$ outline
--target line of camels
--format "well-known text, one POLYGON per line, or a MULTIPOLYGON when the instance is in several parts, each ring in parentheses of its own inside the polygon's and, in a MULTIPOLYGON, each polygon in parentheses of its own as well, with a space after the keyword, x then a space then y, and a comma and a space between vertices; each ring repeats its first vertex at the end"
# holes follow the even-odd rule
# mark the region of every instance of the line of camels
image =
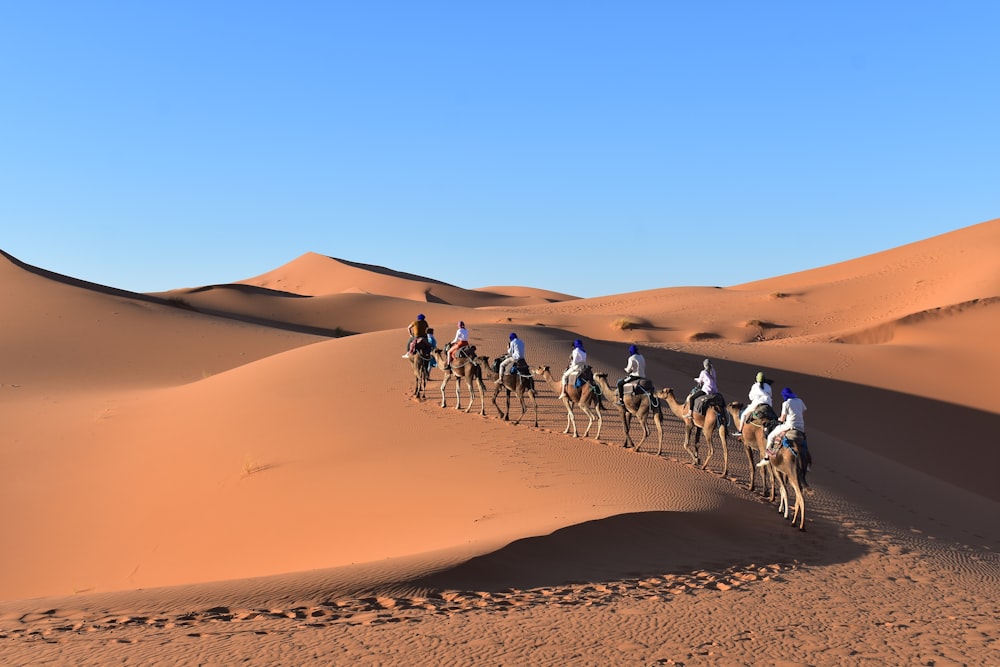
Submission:
MULTIPOLYGON (((538 408, 535 376, 539 377, 557 394, 566 394, 560 399, 567 411, 567 424, 563 433, 579 437, 575 411, 577 407, 589 421, 582 437, 588 437, 596 421, 595 439, 600 439, 603 423, 604 399, 615 405, 622 420, 625 437, 623 446, 639 452, 650 434, 647 422, 651 415, 657 434, 657 456, 662 454, 663 429, 662 402, 684 423, 684 448, 694 465, 706 470, 714 455, 714 435, 718 435, 723 457, 721 476, 727 476, 729 469, 727 437, 735 434, 735 426, 745 405, 738 402, 729 403, 724 410, 716 405, 710 406, 703 415, 677 400, 672 388, 655 389, 645 380, 645 391, 624 394, 622 404, 617 404, 617 390, 609 385, 606 373, 593 373, 593 383, 562 385, 561 379, 555 378, 549 366, 535 366, 527 373, 508 373, 499 384, 496 371, 490 364, 489 357, 476 355, 475 346, 469 346, 466 355, 456 357, 449 366, 447 351, 436 349, 425 355, 410 355, 416 379, 415 398, 425 398, 430 369, 429 359, 433 358, 444 375, 440 388, 442 408, 447 407, 446 391, 450 382, 455 379, 455 409, 462 410, 462 385, 468 389, 469 397, 465 412, 472 410, 478 388, 481 415, 486 416, 486 378, 494 384, 492 402, 502 420, 510 420, 512 393, 520 406, 522 414, 513 422, 518 425, 526 415, 529 399, 533 412, 533 425, 538 428, 538 408), (702 433, 705 437, 708 450, 706 460, 700 461, 697 444, 702 433), (642 436, 636 443, 630 433, 633 419, 642 426, 642 436), (502 391, 506 396, 505 408, 501 408, 498 399, 502 391)), ((773 503, 777 489, 779 500, 778 512, 804 531, 805 503, 803 490, 805 483, 798 453, 786 448, 769 457, 770 465, 761 469, 761 494, 767 489, 767 500, 773 503), (790 502, 787 486, 794 492, 794 506, 790 502)), ((755 491, 757 469, 754 454, 760 459, 766 455, 766 438, 763 425, 746 420, 739 435, 750 470, 749 491, 755 491)))

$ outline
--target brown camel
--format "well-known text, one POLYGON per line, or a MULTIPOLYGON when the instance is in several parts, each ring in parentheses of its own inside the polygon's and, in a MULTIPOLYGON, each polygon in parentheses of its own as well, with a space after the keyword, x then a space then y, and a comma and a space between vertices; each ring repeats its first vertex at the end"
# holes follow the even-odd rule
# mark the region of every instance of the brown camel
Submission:
POLYGON ((725 477, 728 473, 728 450, 726 446, 727 423, 728 419, 725 413, 714 406, 709 407, 705 415, 693 411, 689 412, 686 404, 678 403, 674 394, 672 388, 665 388, 657 392, 657 396, 665 400, 673 413, 684 422, 685 430, 684 448, 692 456, 694 464, 698 466, 699 458, 697 453, 699 434, 699 430, 705 434, 708 447, 708 455, 700 468, 706 469, 714 454, 713 431, 717 430, 721 443, 723 454, 723 469, 721 473, 725 477))
POLYGON ((460 349, 470 351, 465 355, 459 355, 448 368, 448 352, 438 349, 434 350, 434 355, 438 365, 444 373, 444 378, 440 387, 442 400, 441 407, 446 407, 446 389, 450 380, 454 378, 456 382, 456 409, 460 409, 461 399, 461 387, 463 380, 469 389, 470 399, 465 412, 469 412, 473 406, 476 393, 474 388, 478 385, 481 402, 481 415, 485 415, 485 395, 486 391, 482 375, 482 369, 483 359, 475 356, 475 346, 467 346, 460 349))
POLYGON ((798 529, 804 531, 804 495, 802 491, 799 464, 801 458, 795 450, 783 446, 769 456, 769 466, 777 478, 777 484, 780 495, 780 500, 778 512, 783 514, 785 519, 791 518, 793 526, 798 518, 798 529), (792 509, 792 516, 789 518, 789 500, 786 485, 790 483, 795 494, 796 505, 792 509))
MULTIPOLYGON (((492 401, 502 419, 509 420, 510 416, 510 400, 512 391, 519 401, 522 411, 521 415, 514 423, 518 425, 526 413, 525 395, 530 396, 534 413, 534 426, 538 428, 538 414, 537 395, 534 385, 534 381, 529 369, 527 376, 520 371, 506 374, 501 383, 496 383, 492 401), (506 412, 500 408, 497 399, 501 390, 506 390, 506 412)), ((488 362, 488 357, 482 357, 482 367, 489 370, 490 378, 496 380, 497 372, 488 362)), ((494 360, 494 366, 498 360, 494 360)))
MULTIPOLYGON (((804 482, 801 467, 802 459, 800 442, 793 436, 789 439, 793 448, 782 447, 768 457, 770 464, 763 469, 771 472, 771 479, 769 500, 773 502, 775 485, 779 491, 780 499, 778 511, 783 514, 785 519, 789 519, 789 500, 786 486, 790 483, 795 494, 796 505, 792 510, 791 520, 794 526, 797 518, 799 530, 804 530, 804 516, 805 510, 803 488, 804 482)), ((748 458, 751 462, 751 480, 749 489, 753 488, 756 466, 752 463, 751 450, 756 449, 762 459, 766 454, 766 438, 763 425, 747 421, 742 428, 742 437, 748 458)), ((737 424, 744 405, 740 403, 730 403, 727 410, 737 424)))
POLYGON ((417 399, 421 399, 426 398, 426 386, 430 373, 430 363, 432 352, 429 344, 424 343, 425 348, 418 344, 416 349, 410 353, 409 358, 415 378, 415 385, 413 397, 417 399))
MULTIPOLYGON (((755 484, 756 470, 755 461, 753 455, 754 450, 758 453, 758 460, 764 458, 766 451, 766 436, 762 425, 751 422, 749 418, 744 424, 740 435, 745 453, 750 467, 750 479, 747 489, 753 491, 755 484)), ((770 491, 768 499, 773 502, 775 489, 773 471, 769 468, 762 468, 761 473, 763 489, 769 487, 770 491)), ((740 415, 745 407, 743 403, 735 402, 729 404, 727 408, 734 423, 738 425, 740 415)))
POLYGON ((595 392, 593 387, 589 382, 578 388, 572 385, 562 385, 561 381, 553 377, 549 366, 539 366, 532 369, 532 374, 541 376, 553 390, 560 393, 565 392, 565 396, 561 399, 567 410, 567 426, 563 434, 569 433, 572 427, 572 437, 578 437, 574 412, 574 406, 579 406, 589 420, 583 437, 587 437, 596 417, 598 426, 595 438, 599 440, 603 423, 601 394, 595 392))
MULTIPOLYGON (((626 394, 623 398, 624 405, 618 405, 619 412, 622 418, 625 435, 625 447, 634 446, 638 452, 649 435, 649 429, 646 423, 646 417, 651 413, 658 433, 658 444, 657 455, 662 454, 662 441, 663 435, 662 416, 658 401, 653 393, 641 393, 639 394, 626 394), (643 427, 643 436, 637 445, 633 443, 630 434, 631 421, 634 416, 643 427)), ((594 378, 601 392, 608 396, 616 396, 616 390, 607 385, 607 373, 595 373, 594 378)))

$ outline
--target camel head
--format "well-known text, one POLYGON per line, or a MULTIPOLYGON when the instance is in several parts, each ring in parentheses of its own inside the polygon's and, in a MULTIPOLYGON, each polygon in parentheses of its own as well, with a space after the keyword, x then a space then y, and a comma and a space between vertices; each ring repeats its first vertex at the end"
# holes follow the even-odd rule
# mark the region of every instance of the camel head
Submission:
POLYGON ((543 375, 546 373, 550 373, 550 367, 546 365, 533 367, 532 366, 531 371, 532 375, 543 375))
POLYGON ((674 399, 673 388, 665 387, 655 392, 656 397, 659 398, 665 399, 669 397, 674 399))

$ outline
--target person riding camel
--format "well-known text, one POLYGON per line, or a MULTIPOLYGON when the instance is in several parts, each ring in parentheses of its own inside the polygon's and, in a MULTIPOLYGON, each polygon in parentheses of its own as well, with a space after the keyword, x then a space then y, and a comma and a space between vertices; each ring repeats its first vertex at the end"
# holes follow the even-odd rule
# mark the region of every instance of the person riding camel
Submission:
POLYGON ((790 388, 786 387, 781 392, 784 401, 782 405, 779 420, 781 424, 772 430, 767 437, 766 455, 757 463, 757 467, 765 467, 769 462, 769 456, 777 450, 776 444, 785 432, 795 429, 805 434, 804 413, 807 409, 804 403, 790 388))
POLYGON ((518 361, 525 358, 525 347, 524 342, 519 339, 516 333, 511 332, 509 336, 510 343, 506 354, 498 369, 499 374, 495 384, 503 384, 503 380, 505 376, 518 361))
POLYGON ((711 361, 707 358, 703 360, 703 369, 698 377, 694 378, 698 384, 689 395, 686 402, 688 407, 688 413, 684 416, 689 417, 693 411, 696 399, 703 395, 707 396, 705 405, 707 405, 707 400, 717 393, 717 382, 716 373, 711 361))
POLYGON ((568 379, 571 375, 577 375, 582 372, 586 364, 587 354, 584 349, 582 340, 576 339, 573 344, 573 347, 571 351, 569 364, 563 373, 561 381, 562 391, 558 398, 561 399, 566 397, 566 387, 568 379))
POLYGON ((402 355, 402 358, 409 358, 413 341, 418 338, 426 337, 428 325, 424 314, 419 314, 413 322, 409 324, 407 330, 409 335, 409 339, 407 344, 406 353, 402 355))
MULTIPOLYGON (((426 339, 432 350, 437 348, 437 342, 435 337, 433 328, 428 327, 427 332, 426 339)), ((437 366, 437 360, 432 356, 429 362, 430 369, 437 366)))
POLYGON ((444 370, 450 369, 455 357, 460 349, 469 345, 469 334, 464 321, 458 321, 457 330, 453 340, 448 343, 446 347, 447 357, 447 363, 444 370))
POLYGON ((618 381, 616 385, 617 397, 617 405, 624 405, 623 397, 625 384, 637 380, 645 379, 646 375, 646 362, 644 356, 638 352, 637 346, 633 344, 627 349, 630 355, 625 368, 626 376, 618 381))
POLYGON ((767 378, 762 371, 756 374, 755 382, 751 386, 748 393, 749 404, 741 413, 737 424, 736 433, 737 437, 740 437, 744 423, 747 417, 752 414, 757 407, 764 404, 772 406, 772 388, 773 380, 767 378))

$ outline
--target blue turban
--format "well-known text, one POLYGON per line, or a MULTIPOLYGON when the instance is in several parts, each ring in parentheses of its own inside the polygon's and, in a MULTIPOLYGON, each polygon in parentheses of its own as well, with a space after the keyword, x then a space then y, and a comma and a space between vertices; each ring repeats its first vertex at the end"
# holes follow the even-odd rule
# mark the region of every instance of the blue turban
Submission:
POLYGON ((576 348, 583 349, 583 344, 582 340, 578 339, 576 339, 573 344, 573 347, 576 348))
POLYGON ((635 344, 629 346, 628 350, 629 354, 635 354, 639 351, 638 350, 635 344))
POLYGON ((796 394, 789 388, 787 387, 782 390, 782 397, 786 400, 797 398, 796 394))
POLYGON ((418 313, 417 320, 421 320, 419 321, 425 320, 425 315, 423 314, 419 314, 418 313))
POLYGON ((512 332, 512 333, 509 334, 509 339, 512 340, 513 340, 517 338, 517 334, 512 332))

